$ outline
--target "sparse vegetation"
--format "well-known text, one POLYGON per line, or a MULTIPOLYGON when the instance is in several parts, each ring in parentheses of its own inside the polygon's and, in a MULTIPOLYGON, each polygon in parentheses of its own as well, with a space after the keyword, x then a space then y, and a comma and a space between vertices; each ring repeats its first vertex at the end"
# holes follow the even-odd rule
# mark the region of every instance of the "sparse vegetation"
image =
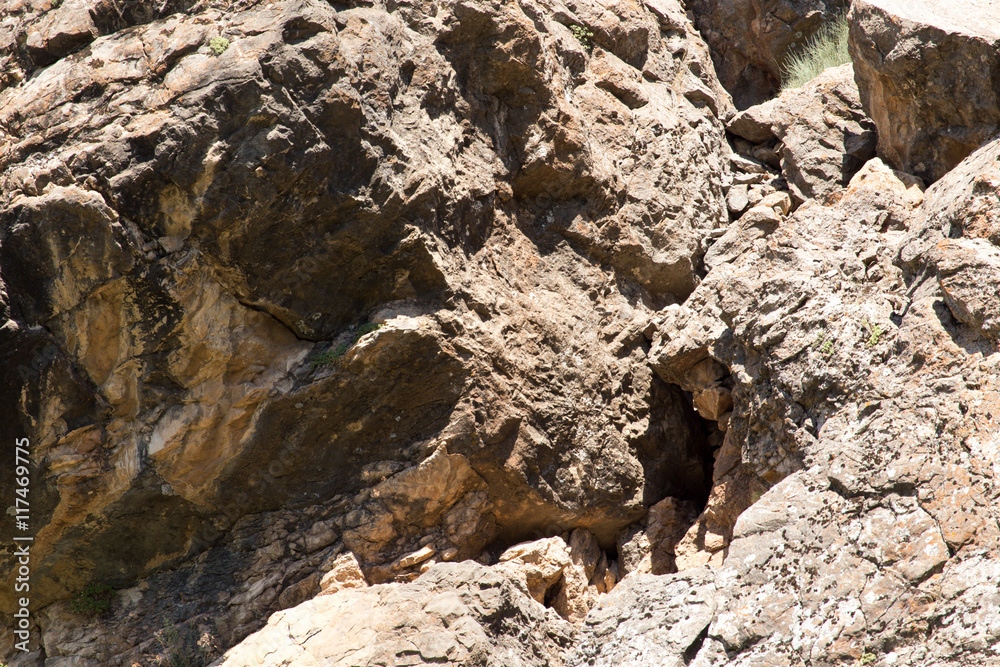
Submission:
POLYGON ((574 25, 569 27, 575 38, 589 51, 592 47, 591 41, 594 36, 593 32, 584 26, 578 25, 574 25))
POLYGON ((861 655, 858 662, 862 665, 870 665, 877 661, 877 657, 875 654, 866 652, 861 655))
POLYGON ((181 634, 172 622, 167 621, 163 629, 156 633, 156 638, 166 655, 166 664, 170 667, 204 667, 211 662, 214 648, 211 636, 207 632, 199 638, 194 628, 189 628, 187 632, 181 634))
POLYGON ((115 595, 112 587, 106 584, 98 583, 92 583, 74 597, 70 605, 72 610, 76 613, 94 617, 103 615, 109 611, 111 601, 115 595))
POLYGON ((800 87, 817 76, 828 68, 837 66, 851 62, 848 50, 848 26, 846 14, 840 14, 823 26, 816 34, 809 38, 803 47, 787 59, 782 67, 783 77, 782 90, 800 87))
POLYGON ((341 357, 352 347, 357 343, 360 338, 367 334, 382 328, 383 325, 372 322, 359 326, 353 334, 349 343, 342 343, 323 352, 313 356, 310 362, 312 368, 314 368, 332 363, 341 357))
POLYGON ((230 40, 221 36, 217 36, 209 39, 209 48, 211 49, 215 56, 221 56, 228 48, 230 44, 230 40))

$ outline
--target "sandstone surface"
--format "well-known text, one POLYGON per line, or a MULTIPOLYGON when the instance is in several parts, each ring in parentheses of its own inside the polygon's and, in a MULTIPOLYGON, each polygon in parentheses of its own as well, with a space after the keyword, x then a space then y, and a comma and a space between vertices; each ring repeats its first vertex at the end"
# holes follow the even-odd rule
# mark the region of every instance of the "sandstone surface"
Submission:
POLYGON ((907 2, 898 0, 859 0, 851 6, 849 45, 864 108, 878 127, 878 155, 900 170, 917 175, 929 183, 937 180, 1000 130, 1000 4, 992 0, 907 2))

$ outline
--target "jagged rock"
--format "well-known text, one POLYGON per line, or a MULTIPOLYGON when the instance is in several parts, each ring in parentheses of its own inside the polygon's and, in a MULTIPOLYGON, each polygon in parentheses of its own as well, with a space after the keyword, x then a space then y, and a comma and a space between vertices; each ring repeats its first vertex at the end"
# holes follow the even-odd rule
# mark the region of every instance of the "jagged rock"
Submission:
POLYGON ((993 339, 1000 339, 1000 282, 1000 248, 983 239, 947 239, 940 242, 932 256, 937 272, 938 280, 948 306, 955 318, 974 329, 993 339))
POLYGON ((331 569, 321 578, 319 595, 330 595, 347 588, 360 588, 368 585, 356 557, 350 553, 339 556, 333 563, 331 569))
MULTIPOLYGON (((585 527, 606 543, 663 496, 697 497, 706 485, 703 429, 680 390, 662 381, 646 364, 646 331, 656 309, 686 297, 699 283, 704 236, 729 223, 724 193, 730 167, 723 126, 732 109, 712 70, 705 46, 677 2, 597 4, 414 2, 332 4, 318 0, 134 3, 115 14, 115 3, 67 1, 62 8, 21 2, 2 18, 0 109, 0 398, 13 416, 0 422, 0 438, 30 437, 39 474, 33 606, 68 598, 94 580, 122 588, 224 545, 242 518, 339 498, 326 517, 372 581, 413 578, 434 558, 471 558, 496 537, 512 543, 540 530, 585 527), (56 29, 85 6, 96 30, 56 29), (405 557, 426 548, 436 555, 403 568, 405 557), (588 44, 573 35, 574 24, 594 33, 588 44), (229 40, 224 51, 210 47, 215 36, 229 40)), ((271 612, 319 590, 324 558, 284 577, 276 570, 237 584, 238 605, 215 601, 202 610, 224 618, 229 641, 271 612)), ((9 585, 0 602, 11 608, 9 585)))
MULTIPOLYGON (((934 257, 948 248, 947 234, 958 236, 969 211, 982 207, 986 190, 975 186, 996 174, 994 145, 975 154, 923 195, 918 182, 875 161, 825 204, 811 200, 733 260, 714 267, 690 301, 705 306, 689 332, 661 329, 679 343, 718 329, 714 317, 726 326, 709 351, 730 369, 735 405, 719 460, 735 461, 756 478, 762 496, 712 502, 676 550, 678 568, 707 562, 717 570, 717 614, 692 665, 855 661, 960 665, 983 657, 995 633, 996 609, 981 606, 996 597, 990 574, 1000 537, 994 505, 1000 494, 990 471, 996 462, 996 375, 1000 363, 995 340, 983 336, 982 328, 952 317, 934 257), (713 510, 722 506, 729 515, 722 521, 713 510)), ((727 493, 730 481, 718 471, 712 497, 727 493)), ((966 260, 974 264, 984 258, 981 237, 966 260)), ((686 346, 663 340, 653 351, 684 350, 686 346)), ((992 291, 979 297, 984 307, 996 299, 992 291)), ((678 364, 665 359, 657 365, 673 370, 678 364)))
POLYGON ((690 527, 698 517, 698 512, 694 503, 668 497, 651 507, 647 516, 641 524, 631 527, 620 533, 618 540, 619 563, 624 575, 632 575, 641 573, 668 574, 677 571, 675 560, 675 548, 690 527))
POLYGON ((846 185, 854 174, 875 154, 876 134, 872 123, 863 110, 852 66, 848 64, 829 69, 800 88, 787 90, 775 99, 742 111, 731 120, 728 126, 729 131, 757 144, 779 138, 782 174, 798 201, 830 194, 846 185))
POLYGON ((360 589, 349 589, 318 598, 271 616, 266 626, 226 653, 219 667, 241 667, 259 664, 292 667, 321 664, 347 667, 351 665, 398 664, 482 665, 487 666, 516 665, 541 667, 560 663, 559 657, 573 639, 573 627, 528 597, 504 577, 489 568, 469 562, 438 564, 410 584, 386 584, 360 589))
POLYGON ((911 3, 894 0, 863 0, 853 3, 849 16, 850 28, 849 45, 864 108, 878 129, 878 155, 897 168, 916 175, 930 183, 939 179, 1000 130, 1000 74, 1000 36, 994 27, 1000 22, 1000 6, 990 0, 978 0, 958 4, 944 0, 911 3))
POLYGON ((716 593, 716 578, 710 570, 702 569, 669 576, 638 574, 627 578, 591 611, 580 631, 576 648, 566 659, 566 667, 589 667, 646 666, 681 667, 688 664, 700 647, 702 635, 717 612, 716 593))
POLYGON ((496 569, 519 585, 535 601, 543 603, 548 592, 561 578, 564 570, 572 563, 567 543, 560 537, 556 536, 517 545, 508 549, 500 556, 496 569))
POLYGON ((694 0, 687 5, 694 14, 696 24, 712 50, 714 62, 721 82, 732 95, 737 108, 741 110, 763 102, 776 94, 780 86, 782 64, 828 21, 848 8, 849 2, 841 0, 694 0))

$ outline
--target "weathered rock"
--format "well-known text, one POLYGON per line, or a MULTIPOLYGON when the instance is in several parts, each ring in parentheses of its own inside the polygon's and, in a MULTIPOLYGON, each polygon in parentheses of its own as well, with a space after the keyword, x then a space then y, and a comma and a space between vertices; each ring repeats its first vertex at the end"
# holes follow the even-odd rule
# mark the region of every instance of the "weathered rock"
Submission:
POLYGON ((973 0, 959 4, 943 0, 914 3, 897 0, 861 0, 851 4, 849 44, 863 106, 878 128, 878 155, 900 170, 915 174, 929 183, 936 181, 1000 130, 1000 31, 1000 6, 992 0, 973 0))
POLYGON ((506 550, 499 558, 496 570, 517 583, 531 598, 540 603, 544 603, 546 595, 553 586, 559 582, 564 570, 572 563, 569 549, 566 543, 561 537, 556 536, 517 545, 506 550))
MULTIPOLYGON (((993 259, 992 246, 981 237, 961 239, 962 221, 989 200, 980 186, 995 174, 996 145, 980 150, 923 195, 919 183, 877 161, 861 170, 847 187, 823 203, 808 201, 769 234, 756 240, 730 261, 715 266, 688 303, 702 305, 689 330, 664 327, 653 353, 677 350, 682 358, 698 342, 731 371, 735 407, 718 462, 735 461, 759 483, 757 493, 718 503, 732 483, 718 468, 712 495, 703 515, 675 550, 678 569, 707 562, 716 569, 718 612, 692 665, 862 662, 966 664, 972 655, 985 660, 998 617, 988 601, 996 596, 988 577, 1000 540, 995 503, 1000 494, 991 474, 1000 453, 996 436, 998 350, 975 317, 954 316, 943 287, 953 274, 939 271, 935 258, 950 267, 949 245, 966 249, 958 271, 985 272, 993 259), (719 320, 725 326, 714 343, 705 342, 705 332, 719 331, 719 320)), ((984 291, 968 312, 984 313, 995 301, 995 291, 984 291)), ((656 365, 674 375, 685 363, 664 359, 656 365)))
POLYGON ((368 585, 356 557, 352 554, 343 554, 334 560, 331 569, 321 577, 319 595, 330 595, 347 588, 360 588, 368 585))
POLYGON ((503 576, 472 561, 437 565, 412 583, 379 585, 368 588, 343 590, 333 595, 323 596, 272 616, 265 627, 226 653, 219 667, 241 667, 260 664, 291 667, 321 664, 342 666, 383 664, 502 665, 545 666, 560 663, 559 656, 571 644, 573 628, 555 614, 529 598, 503 576))
MULTIPOLYGON (((34 606, 68 598, 94 580, 122 589, 225 545, 242 518, 339 499, 324 517, 372 581, 412 578, 433 559, 473 557, 491 540, 519 541, 537 530, 587 528, 606 544, 663 496, 698 497, 707 485, 702 427, 679 389, 662 381, 647 365, 645 332, 656 309, 686 297, 699 282, 704 236, 729 222, 723 188, 730 168, 722 121, 731 111, 700 39, 677 2, 558 5, 400 2, 349 7, 313 0, 138 4, 113 17, 115 3, 66 1, 62 7, 20 2, 3 16, 0 106, 0 399, 11 417, 0 421, 0 437, 31 437, 36 467, 34 606), (573 36, 573 24, 594 32, 590 45, 573 36), (215 36, 229 40, 225 50, 209 46, 215 36), (409 564, 408 554, 435 554, 409 564)), ((282 606, 319 591, 325 559, 291 573, 274 570, 236 583, 238 603, 209 601, 198 612, 221 617, 227 642, 282 606)), ((151 608, 144 605, 123 637, 135 638, 151 608)), ((9 609, 11 586, 0 597, 9 609)))
POLYGON ((737 108, 741 110, 763 102, 778 92, 782 75, 781 67, 788 57, 797 50, 828 21, 848 8, 849 2, 841 0, 694 0, 687 5, 694 12, 696 24, 712 50, 714 62, 722 84, 732 95, 737 108))
POLYGON ((711 571, 703 569, 670 576, 639 574, 627 578, 588 615, 578 637, 576 650, 565 659, 567 667, 609 667, 623 665, 658 665, 666 667, 680 667, 687 664, 698 651, 703 633, 717 612, 715 577, 711 571))
POLYGON ((728 126, 729 131, 755 143, 765 142, 774 137, 780 139, 781 170, 791 190, 799 201, 827 195, 845 186, 859 169, 875 155, 876 136, 874 126, 863 110, 852 67, 848 64, 829 69, 802 87, 784 91, 778 98, 745 110, 735 116, 728 126))

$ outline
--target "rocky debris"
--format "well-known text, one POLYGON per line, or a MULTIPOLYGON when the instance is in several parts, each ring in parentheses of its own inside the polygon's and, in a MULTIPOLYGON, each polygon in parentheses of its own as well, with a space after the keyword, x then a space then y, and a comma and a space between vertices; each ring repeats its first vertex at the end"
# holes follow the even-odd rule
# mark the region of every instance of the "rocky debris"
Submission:
POLYGON ((573 623, 580 623, 600 595, 611 590, 617 582, 617 567, 614 562, 610 563, 593 534, 586 530, 576 529, 568 537, 568 541, 562 537, 556 536, 516 545, 504 551, 494 569, 512 581, 535 601, 550 606, 562 617, 573 623))
POLYGON ((713 58, 721 83, 732 95, 737 108, 741 110, 764 102, 777 94, 780 88, 783 63, 826 23, 839 13, 845 12, 850 3, 844 0, 694 0, 686 4, 694 14, 696 25, 712 50, 713 58))
POLYGON ((241 667, 261 664, 288 667, 322 664, 336 666, 391 664, 481 665, 495 667, 510 665, 546 667, 563 663, 560 657, 572 642, 574 629, 552 611, 535 602, 501 574, 474 562, 438 564, 413 582, 349 589, 320 597, 272 616, 265 627, 225 654, 219 667, 241 667))
MULTIPOLYGON (((709 63, 707 49, 677 2, 560 5, 397 2, 345 6, 318 1, 157 3, 163 14, 133 8, 107 21, 97 4, 66 1, 62 8, 23 2, 3 18, 7 78, 0 94, 0 350, 0 400, 17 409, 0 424, 0 437, 31 437, 39 471, 34 606, 67 599, 94 581, 125 589, 225 544, 243 517, 329 503, 333 528, 371 582, 412 579, 434 561, 472 557, 492 539, 514 544, 539 530, 585 528, 606 544, 662 497, 699 498, 707 486, 705 430, 681 391, 660 379, 647 365, 647 331, 656 309, 687 297, 700 281, 705 237, 729 223, 724 187, 731 170, 722 122, 733 110, 709 63), (73 45, 59 41, 70 10, 86 6, 94 26, 73 45), (585 27, 594 37, 581 41, 570 27, 585 27), (37 29, 31 52, 19 40, 37 29)), ((223 645, 277 608, 318 592, 324 563, 315 563, 298 585, 263 568, 260 581, 234 583, 242 602, 223 614, 223 645)), ((144 606, 134 623, 159 628, 144 606)))
POLYGON ((639 573, 668 574, 678 571, 675 561, 675 547, 699 516, 699 510, 695 503, 668 497, 651 507, 647 516, 640 522, 623 530, 618 536, 617 543, 619 556, 618 565, 623 577, 639 573))
POLYGON ((973 0, 959 4, 943 0, 909 3, 896 0, 862 0, 851 4, 849 45, 863 106, 878 128, 878 155, 899 170, 917 175, 929 183, 939 179, 1000 130, 1000 34, 995 27, 1000 23, 1000 6, 991 0, 973 0))
POLYGON ((797 201, 829 195, 846 185, 857 171, 875 155, 876 136, 875 127, 863 110, 852 66, 848 64, 829 69, 800 88, 783 91, 779 97, 740 112, 728 124, 728 130, 754 145, 742 149, 751 152, 758 151, 777 139, 782 174, 797 201))
POLYGON ((625 665, 658 665, 666 667, 681 667, 690 663, 701 647, 705 631, 717 612, 715 575, 706 568, 669 576, 639 574, 628 577, 590 612, 580 630, 575 649, 565 660, 566 667, 615 667, 625 665))

